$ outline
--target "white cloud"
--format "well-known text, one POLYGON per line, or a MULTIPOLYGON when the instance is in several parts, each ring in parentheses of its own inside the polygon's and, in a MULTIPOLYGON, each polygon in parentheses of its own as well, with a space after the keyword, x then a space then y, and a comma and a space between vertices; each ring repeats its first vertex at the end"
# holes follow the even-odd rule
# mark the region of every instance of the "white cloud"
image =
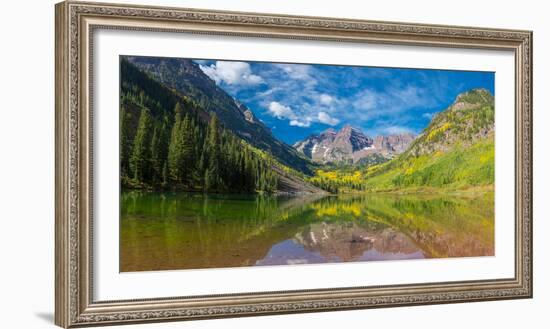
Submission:
POLYGON ((402 103, 407 104, 412 107, 420 105, 424 105, 431 100, 430 98, 422 97, 422 94, 426 92, 418 87, 412 86, 408 86, 404 88, 390 88, 388 91, 391 96, 392 97, 396 98, 402 102, 402 103))
POLYGON ((278 87, 273 87, 264 91, 260 91, 256 93, 255 98, 262 99, 270 96, 279 91, 280 91, 280 88, 278 87))
POLYGON ((353 95, 350 103, 352 107, 351 111, 346 112, 346 118, 362 121, 371 120, 384 117, 396 117, 407 115, 412 109, 431 108, 437 104, 427 89, 411 85, 403 87, 391 86, 382 91, 370 89, 365 89, 353 95))
POLYGON ((294 79, 303 80, 309 80, 313 78, 310 74, 311 67, 309 65, 291 64, 275 64, 278 66, 285 72, 286 72, 288 76, 294 79))
POLYGON ((303 127, 309 127, 311 123, 312 122, 308 120, 302 121, 294 119, 295 120, 292 120, 288 123, 292 126, 303 127))
POLYGON ((282 104, 278 102, 273 101, 269 103, 268 109, 270 114, 275 117, 282 120, 285 119, 291 120, 289 122, 289 126, 304 127, 310 127, 312 120, 312 118, 308 116, 304 117, 299 116, 288 106, 282 104))
POLYGON ((376 92, 368 90, 356 94, 355 96, 356 98, 353 104, 354 107, 361 110, 370 110, 375 108, 380 105, 381 101, 379 96, 376 92))
POLYGON ((383 127, 395 126, 387 129, 392 132, 403 131, 396 126, 406 126, 407 123, 419 118, 427 118, 429 114, 422 115, 426 112, 434 112, 437 102, 432 94, 432 89, 420 80, 405 83, 391 73, 375 78, 385 80, 380 86, 369 83, 362 72, 360 76, 353 76, 352 72, 347 72, 348 76, 324 70, 314 65, 298 64, 281 64, 273 63, 265 65, 218 61, 215 65, 210 64, 203 69, 219 83, 222 82, 224 88, 236 94, 246 103, 254 104, 265 109, 265 114, 283 121, 291 127, 308 127, 318 124, 335 126, 344 122, 359 125, 375 122, 382 122, 377 130, 382 131, 383 127), (261 74, 261 84, 254 93, 239 93, 250 86, 245 84, 255 83, 250 77, 254 73, 261 74), (353 86, 348 88, 341 85, 348 80, 358 82, 353 86), (231 65, 231 69, 227 68, 225 64, 231 65), (236 84, 238 80, 241 84, 236 84))
POLYGON ((341 121, 336 118, 331 117, 328 113, 322 111, 318 113, 318 118, 319 122, 329 125, 334 126, 336 125, 341 121))
POLYGON ((330 105, 334 100, 335 99, 331 96, 327 94, 321 94, 319 98, 320 103, 326 105, 330 105))
POLYGON ((309 127, 312 122, 318 122, 333 126, 338 124, 340 120, 331 116, 326 112, 323 111, 319 112, 315 115, 297 115, 291 107, 287 106, 275 101, 271 101, 268 106, 268 110, 271 115, 281 120, 285 119, 289 119, 289 125, 299 127, 309 127))
POLYGON ((269 103, 269 107, 268 108, 270 113, 274 116, 279 119, 297 119, 297 117, 291 108, 278 102, 273 101, 269 103))
POLYGON ((273 64, 273 67, 276 69, 275 72, 281 72, 282 70, 283 75, 281 78, 285 79, 285 84, 288 84, 301 90, 308 89, 312 88, 318 84, 313 67, 311 65, 297 64, 273 64))
POLYGON ((264 82, 262 78, 258 75, 253 74, 249 64, 244 62, 216 61, 216 63, 209 66, 200 65, 201 70, 218 84, 224 82, 229 85, 256 85, 264 82))
POLYGON ((393 126, 389 126, 382 129, 382 131, 388 134, 397 134, 412 133, 412 130, 404 126, 392 125, 393 126))

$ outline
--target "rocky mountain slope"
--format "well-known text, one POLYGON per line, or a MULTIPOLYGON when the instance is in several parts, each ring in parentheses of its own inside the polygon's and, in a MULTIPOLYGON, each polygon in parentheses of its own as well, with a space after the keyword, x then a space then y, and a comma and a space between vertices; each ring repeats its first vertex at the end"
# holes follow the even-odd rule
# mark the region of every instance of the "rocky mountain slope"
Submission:
POLYGON ((435 116, 432 121, 411 145, 409 149, 396 158, 386 163, 367 169, 364 178, 369 189, 387 189, 424 186, 461 188, 471 186, 490 185, 494 184, 494 97, 490 92, 484 89, 474 89, 457 96, 452 105, 435 116))
POLYGON ((307 250, 312 252, 316 252, 326 259, 337 259, 344 262, 367 260, 376 259, 374 255, 387 254, 393 254, 397 257, 408 258, 408 257, 415 258, 423 257, 422 253, 410 238, 406 235, 389 227, 377 223, 371 222, 360 225, 353 221, 345 223, 323 222, 310 224, 307 229, 295 235, 293 239, 307 250), (373 251, 370 255, 369 251, 373 251))
POLYGON ((121 79, 120 84, 120 144, 121 154, 120 161, 122 187, 134 189, 159 189, 193 191, 236 192, 263 192, 287 194, 324 194, 323 190, 304 181, 305 174, 284 164, 272 154, 252 145, 243 138, 230 130, 217 117, 213 111, 208 112, 190 97, 182 94, 157 81, 130 62, 122 58, 120 64, 121 79), (181 154, 181 161, 176 158, 176 154, 181 154), (181 172, 176 168, 186 168, 181 172))
POLYGON ((173 58, 143 57, 128 56, 124 58, 157 81, 180 94, 187 96, 208 112, 215 112, 223 125, 252 145, 271 154, 282 163, 294 169, 307 174, 311 173, 309 168, 310 162, 290 146, 276 139, 269 129, 256 118, 251 110, 228 94, 201 70, 198 64, 189 59, 173 58))
POLYGON ((493 137, 494 127, 494 98, 492 94, 485 89, 474 89, 457 96, 454 102, 446 110, 441 112, 436 115, 407 152, 407 156, 416 156, 428 154, 439 151, 444 152, 448 151, 459 144, 465 147, 484 139, 493 137))
POLYGON ((415 137, 413 134, 400 134, 385 136, 378 136, 373 139, 365 134, 360 130, 347 124, 339 132, 331 128, 318 135, 313 135, 300 142, 294 143, 294 148, 315 162, 320 163, 356 163, 368 160, 368 158, 389 159, 406 150, 415 137))

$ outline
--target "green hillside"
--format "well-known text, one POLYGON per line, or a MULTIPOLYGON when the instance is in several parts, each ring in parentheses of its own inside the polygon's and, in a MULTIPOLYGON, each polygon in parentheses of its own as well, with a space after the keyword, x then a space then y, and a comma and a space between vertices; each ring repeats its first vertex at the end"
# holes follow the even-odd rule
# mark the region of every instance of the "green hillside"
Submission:
POLYGON ((475 89, 458 96, 453 104, 435 116, 431 122, 404 153, 385 163, 353 170, 319 171, 310 181, 332 192, 373 191, 428 187, 432 188, 455 189, 492 185, 494 181, 494 97, 485 89, 475 89))
POLYGON ((187 97, 206 112, 216 114, 223 125, 235 135, 244 140, 249 144, 272 155, 283 164, 307 175, 312 174, 311 169, 312 163, 289 145, 277 139, 265 125, 257 118, 251 110, 234 98, 221 88, 200 69, 198 64, 189 59, 171 58, 125 56, 124 60, 130 63, 168 89, 187 97))
POLYGON ((365 177, 367 189, 391 189, 413 187, 463 188, 467 187, 494 184, 494 142, 491 137, 479 141, 466 147, 459 145, 446 152, 439 151, 432 153, 398 159, 391 163, 369 168, 366 173, 365 177))
POLYGON ((125 60, 121 60, 120 125, 120 166, 122 187, 136 189, 164 189, 219 192, 225 191, 240 192, 274 192, 277 188, 279 174, 273 169, 277 162, 268 155, 256 149, 224 127, 215 113, 209 113, 187 97, 167 88, 153 79, 125 60))

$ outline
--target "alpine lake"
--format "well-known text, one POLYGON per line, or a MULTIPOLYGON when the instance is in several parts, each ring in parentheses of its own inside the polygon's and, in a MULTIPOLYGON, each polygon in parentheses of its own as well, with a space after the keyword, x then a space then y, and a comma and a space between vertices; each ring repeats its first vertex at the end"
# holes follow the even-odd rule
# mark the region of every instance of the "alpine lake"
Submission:
POLYGON ((369 194, 289 196, 151 192, 123 191, 121 195, 120 248, 120 272, 255 266, 372 261, 432 258, 486 256, 494 255, 494 192, 486 192, 479 194, 409 194, 375 193, 369 194))

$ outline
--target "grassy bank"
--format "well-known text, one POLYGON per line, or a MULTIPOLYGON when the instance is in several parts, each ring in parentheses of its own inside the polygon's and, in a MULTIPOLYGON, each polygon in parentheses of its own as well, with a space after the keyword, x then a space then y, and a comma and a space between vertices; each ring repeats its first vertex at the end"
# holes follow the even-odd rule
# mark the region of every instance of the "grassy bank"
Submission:
POLYGON ((488 138, 468 146, 456 145, 453 149, 415 156, 409 153, 405 153, 389 162, 365 168, 360 168, 325 170, 318 170, 313 178, 309 178, 310 182, 333 193, 351 193, 368 191, 373 192, 389 192, 412 193, 442 191, 482 190, 491 189, 494 182, 494 143, 493 138, 488 138))

